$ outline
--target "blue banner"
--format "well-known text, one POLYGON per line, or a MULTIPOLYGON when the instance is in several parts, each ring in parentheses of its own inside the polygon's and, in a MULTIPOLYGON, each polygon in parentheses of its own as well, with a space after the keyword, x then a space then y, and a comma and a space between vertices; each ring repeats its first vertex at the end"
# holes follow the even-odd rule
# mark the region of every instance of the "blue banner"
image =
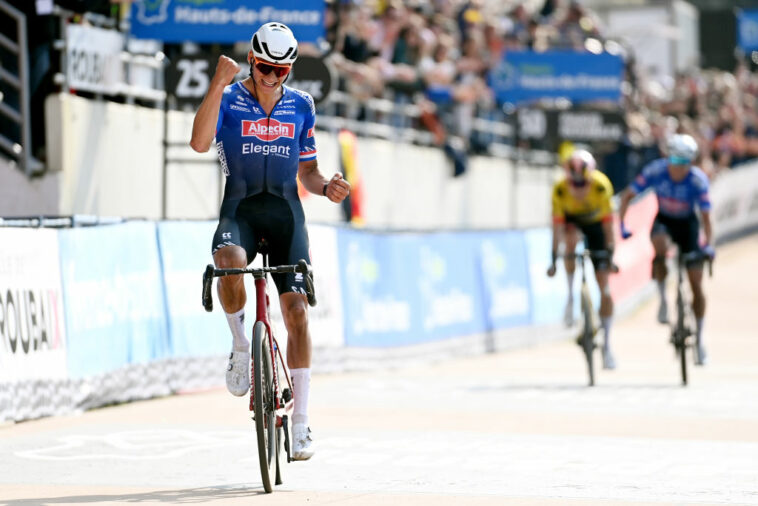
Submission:
POLYGON ((435 340, 484 332, 486 328, 480 273, 478 261, 478 235, 460 233, 445 233, 416 236, 418 242, 416 251, 407 251, 407 262, 411 263, 412 275, 406 279, 410 290, 414 289, 414 283, 418 293, 420 322, 424 340, 435 340))
POLYGON ((163 287, 155 224, 146 222, 134 222, 100 227, 66 229, 59 232, 62 285, 68 345, 68 368, 73 379, 112 371, 127 364, 142 363, 170 356, 165 312, 163 287))
POLYGON ((478 234, 474 237, 478 251, 481 281, 484 294, 484 306, 488 329, 500 329, 522 325, 529 325, 531 321, 531 309, 530 276, 526 245, 522 231, 505 231, 478 234))
POLYGON ((414 344, 485 331, 481 290, 473 240, 462 240, 461 234, 413 235, 384 235, 341 229, 338 236, 340 262, 344 267, 341 278, 345 320, 345 340, 347 346, 375 346, 382 347, 414 344))
POLYGON ((347 346, 390 346, 418 341, 420 329, 417 312, 419 303, 416 294, 411 291, 409 280, 414 274, 407 259, 411 254, 408 249, 417 247, 417 241, 407 236, 380 235, 340 228, 337 239, 340 262, 344 269, 341 276, 345 340, 347 346))
POLYGON ((609 100, 616 101, 620 99, 624 65, 621 57, 607 53, 597 54, 586 52, 560 51, 552 51, 540 53, 528 51, 507 51, 502 62, 490 73, 490 84, 494 90, 498 101, 502 103, 519 103, 552 98, 566 98, 576 102, 599 100, 609 100))
POLYGON ((156 39, 166 42, 233 43, 250 40, 254 32, 263 24, 274 21, 284 23, 291 29, 299 42, 315 42, 324 37, 324 0, 265 0, 254 2, 243 0, 142 0, 134 2, 131 13, 131 34, 137 38, 156 39))
MULTIPOLYGON (((550 264, 550 254, 552 247, 552 229, 547 228, 532 229, 525 231, 531 281, 532 307, 533 311, 532 324, 536 325, 555 324, 562 322, 568 297, 568 287, 566 273, 563 260, 558 260, 556 273, 551 279, 546 273, 550 264)), ((581 270, 577 263, 572 287, 573 295, 573 312, 575 320, 580 317, 580 296, 581 270)), ((599 307, 600 296, 591 261, 587 260, 586 265, 587 271, 586 275, 595 308, 599 307)), ((576 250, 578 253, 584 249, 581 241, 576 250)))
POLYGON ((738 10, 737 17, 738 27, 737 31, 738 45, 743 52, 758 51, 758 9, 752 9, 750 10, 738 10))
MULTIPOLYGON (((168 327, 173 357, 182 357, 219 355, 228 353, 231 341, 229 329, 215 291, 215 281, 213 293, 215 307, 213 313, 208 314, 201 305, 202 272, 207 264, 212 264, 211 245, 217 222, 160 222, 158 226, 158 237, 166 297, 168 327)), ((254 319, 254 303, 247 306, 252 309, 250 320, 254 319)), ((254 302, 253 292, 250 292, 249 301, 254 302)))

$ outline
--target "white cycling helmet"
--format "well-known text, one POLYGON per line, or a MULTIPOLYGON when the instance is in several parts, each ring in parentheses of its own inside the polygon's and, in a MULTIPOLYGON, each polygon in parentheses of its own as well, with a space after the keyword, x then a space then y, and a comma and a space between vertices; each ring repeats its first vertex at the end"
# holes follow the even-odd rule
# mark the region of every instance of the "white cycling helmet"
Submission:
POLYGON ((261 26, 251 39, 251 46, 253 54, 256 58, 276 64, 287 65, 294 63, 298 55, 298 44, 292 32, 286 25, 276 22, 270 22, 261 26))
POLYGON ((675 134, 668 141, 668 149, 669 163, 677 165, 685 165, 691 163, 697 155, 698 147, 697 143, 692 136, 685 134, 675 134))
POLYGON ((569 178, 574 183, 582 183, 588 179, 589 175, 596 167, 596 162, 593 155, 588 151, 584 149, 577 149, 572 152, 567 161, 566 166, 569 178))

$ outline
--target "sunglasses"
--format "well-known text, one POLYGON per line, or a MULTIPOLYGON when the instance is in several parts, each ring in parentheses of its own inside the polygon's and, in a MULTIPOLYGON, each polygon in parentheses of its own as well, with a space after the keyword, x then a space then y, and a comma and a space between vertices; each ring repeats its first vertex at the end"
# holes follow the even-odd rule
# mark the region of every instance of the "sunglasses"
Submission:
POLYGON ((284 66, 269 64, 255 59, 254 65, 259 72, 265 76, 269 74, 273 71, 278 78, 284 77, 290 72, 291 68, 290 66, 284 66))

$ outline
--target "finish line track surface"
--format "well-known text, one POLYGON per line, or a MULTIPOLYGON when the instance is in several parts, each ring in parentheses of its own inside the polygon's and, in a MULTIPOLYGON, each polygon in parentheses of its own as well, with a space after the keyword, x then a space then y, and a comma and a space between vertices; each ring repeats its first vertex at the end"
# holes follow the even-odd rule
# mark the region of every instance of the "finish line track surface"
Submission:
POLYGON ((658 301, 651 301, 615 326, 616 372, 599 371, 596 388, 587 389, 585 365, 579 348, 568 341, 508 352, 395 370, 314 376, 311 397, 311 424, 319 450, 311 461, 284 465, 284 484, 269 495, 262 492, 252 423, 246 409, 247 399, 234 398, 223 390, 171 397, 96 410, 78 416, 58 417, 0 427, 0 505, 135 504, 267 504, 431 505, 486 504, 552 505, 637 504, 758 504, 758 292, 755 288, 757 237, 753 236, 719 249, 713 279, 705 281, 708 304, 706 337, 711 363, 705 368, 690 368, 690 387, 682 388, 667 328, 654 322, 658 301))

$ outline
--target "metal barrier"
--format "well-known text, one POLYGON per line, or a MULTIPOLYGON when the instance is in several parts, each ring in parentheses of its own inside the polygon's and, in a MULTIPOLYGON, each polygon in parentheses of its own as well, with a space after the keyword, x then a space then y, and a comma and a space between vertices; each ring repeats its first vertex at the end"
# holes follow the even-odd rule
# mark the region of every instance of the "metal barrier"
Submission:
POLYGON ((16 74, 0 66, 0 81, 6 82, 20 96, 16 107, 8 104, 0 92, 0 113, 19 126, 20 132, 20 139, 12 139, 0 133, 0 148, 16 161, 27 175, 31 175, 43 168, 42 164, 31 155, 31 137, 29 91, 29 77, 26 16, 3 0, 0 0, 0 13, 12 19, 16 24, 16 40, 12 39, 0 32, 0 46, 18 58, 18 70, 16 74))

